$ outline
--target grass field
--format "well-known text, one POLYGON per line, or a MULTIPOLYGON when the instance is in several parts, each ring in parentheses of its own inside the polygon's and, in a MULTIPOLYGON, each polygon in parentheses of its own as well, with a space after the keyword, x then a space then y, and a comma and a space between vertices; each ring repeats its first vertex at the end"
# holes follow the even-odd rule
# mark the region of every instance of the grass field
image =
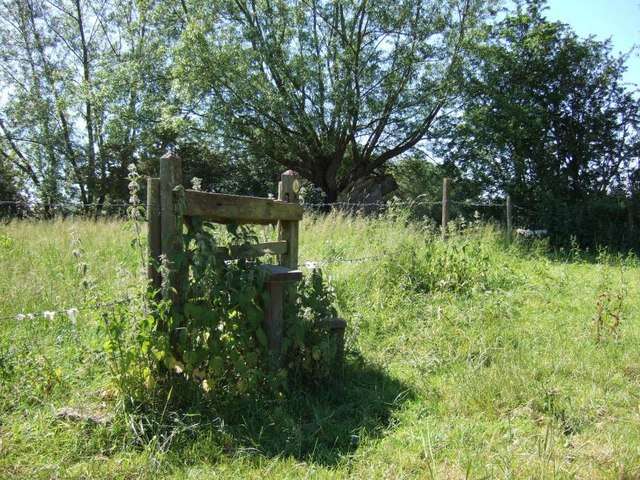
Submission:
POLYGON ((301 229, 301 260, 378 257, 362 263, 334 263, 324 267, 337 292, 340 314, 349 321, 344 378, 320 389, 292 393, 283 399, 240 402, 216 411, 165 412, 153 421, 120 413, 102 346, 104 340, 97 312, 86 308, 88 300, 110 301, 124 296, 140 275, 139 251, 131 247, 132 229, 120 221, 13 222, 0 228, 0 318, 0 350, 0 478, 617 478, 640 478, 640 263, 634 258, 571 251, 550 253, 543 245, 505 245, 500 235, 488 227, 471 227, 443 242, 426 227, 397 218, 366 219, 335 215, 307 219, 301 229), (55 412, 64 407, 115 416, 105 425, 59 419, 55 412), (80 287, 72 237, 79 237, 93 288, 90 300, 80 287), (81 308, 75 325, 67 316, 14 320, 15 314, 58 309, 65 307, 81 308))

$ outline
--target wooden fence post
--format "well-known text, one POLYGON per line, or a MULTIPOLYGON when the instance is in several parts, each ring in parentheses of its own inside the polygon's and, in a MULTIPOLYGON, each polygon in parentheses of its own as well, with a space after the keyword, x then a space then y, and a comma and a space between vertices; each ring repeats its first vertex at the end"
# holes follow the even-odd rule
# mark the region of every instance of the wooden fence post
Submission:
POLYGON ((443 180, 442 203, 442 235, 443 239, 447 237, 447 233, 449 217, 449 200, 450 182, 450 178, 446 177, 443 180))
POLYGON ((176 202, 176 187, 182 187, 182 163, 180 157, 171 151, 160 158, 160 186, 161 228, 161 252, 166 256, 169 266, 171 291, 162 293, 164 298, 170 298, 173 304, 180 304, 182 280, 180 273, 182 267, 179 257, 182 250, 182 230, 183 222, 180 202, 176 202))
MULTIPOLYGON (((287 253, 281 255, 280 261, 280 265, 295 270, 298 266, 298 247, 299 225, 299 221, 280 221, 278 224, 278 239, 286 241, 288 246, 287 253)), ((295 183, 298 177, 294 171, 288 170, 281 175, 281 180, 278 186, 278 200, 294 203, 298 203, 298 193, 295 187, 295 183)))
POLYGON ((506 212, 507 234, 507 242, 510 244, 512 241, 512 236, 513 232, 512 231, 513 227, 512 218, 512 203, 511 196, 507 193, 506 200, 506 212))
MULTIPOLYGON (((280 298, 281 302, 273 301, 265 316, 265 327, 269 348, 274 366, 279 368, 281 361, 281 352, 283 336, 283 302, 295 302, 296 288, 295 284, 288 282, 286 285, 279 281, 268 281, 267 286, 271 299, 280 298)), ((279 266, 292 270, 298 269, 298 243, 299 221, 284 221, 280 220, 278 224, 278 239, 287 242, 287 251, 279 256, 279 266)), ((293 203, 298 203, 298 194, 296 186, 297 174, 290 170, 282 173, 278 188, 278 200, 293 203)))
POLYGON ((151 289, 158 292, 161 287, 161 279, 157 267, 161 253, 161 229, 160 206, 160 180, 157 178, 147 178, 147 207, 148 251, 148 259, 147 274, 151 289))

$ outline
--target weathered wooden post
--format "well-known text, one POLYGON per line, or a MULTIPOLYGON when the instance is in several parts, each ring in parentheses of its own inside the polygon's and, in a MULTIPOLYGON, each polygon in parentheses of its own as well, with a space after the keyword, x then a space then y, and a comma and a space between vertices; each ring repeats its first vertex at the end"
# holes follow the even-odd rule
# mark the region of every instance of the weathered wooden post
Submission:
POLYGON ((160 206, 160 182, 158 178, 147 178, 147 200, 148 258, 148 262, 147 275, 150 282, 150 288, 155 291, 159 291, 161 287, 161 279, 157 268, 161 251, 161 229, 160 206))
POLYGON ((444 240, 447 236, 449 216, 449 202, 450 182, 450 178, 446 177, 443 180, 442 203, 442 236, 444 240))
MULTIPOLYGON (((287 241, 288 247, 287 252, 280 256, 280 265, 295 270, 298 266, 298 245, 299 225, 299 221, 278 221, 278 239, 287 241)), ((289 170, 281 174, 281 180, 278 186, 278 200, 293 203, 299 203, 297 187, 298 176, 296 172, 289 170)))
MULTIPOLYGON (((283 307, 285 302, 295 301, 296 290, 295 282, 301 280, 301 272, 297 271, 298 263, 298 238, 299 228, 298 221, 287 221, 279 220, 278 225, 278 240, 287 242, 287 250, 279 256, 279 267, 272 269, 265 286, 271 299, 265 311, 265 320, 264 324, 268 342, 268 348, 271 354, 275 366, 279 367, 281 360, 283 333, 283 307)), ((290 203, 298 203, 297 174, 290 170, 282 173, 278 191, 278 200, 290 203)))
POLYGON ((511 196, 507 193, 506 200, 506 207, 507 237, 507 241, 510 245, 512 241, 512 230, 513 226, 512 219, 512 203, 511 196))
POLYGON ((171 299, 174 305, 180 304, 182 283, 183 263, 179 257, 183 250, 182 239, 183 218, 182 213, 183 206, 179 199, 184 192, 182 185, 182 163, 180 157, 173 152, 169 152, 160 158, 160 183, 161 253, 166 256, 170 271, 170 291, 163 291, 163 297, 171 299))

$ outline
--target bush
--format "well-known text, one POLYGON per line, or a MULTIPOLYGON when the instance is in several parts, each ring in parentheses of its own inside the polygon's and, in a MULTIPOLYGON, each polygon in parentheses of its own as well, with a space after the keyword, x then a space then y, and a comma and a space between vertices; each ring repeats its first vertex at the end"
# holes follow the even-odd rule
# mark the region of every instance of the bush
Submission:
POLYGON ((429 232, 421 242, 411 238, 400 243, 394 253, 387 256, 380 271, 383 276, 381 280, 391 286, 426 293, 441 292, 464 293, 473 290, 489 290, 506 286, 513 278, 512 272, 499 250, 503 248, 498 233, 487 227, 480 227, 476 223, 472 227, 456 232, 446 241, 441 240, 439 235, 429 232))
MULTIPOLYGON (((315 271, 298 286, 298 300, 285 314, 284 368, 274 366, 269 356, 266 333, 263 328, 263 304, 268 301, 264 275, 257 260, 226 260, 220 254, 220 247, 256 242, 251 230, 230 225, 225 233, 207 224, 194 224, 185 239, 187 250, 181 263, 189 265, 189 284, 182 286, 182 306, 173 308, 168 302, 146 300, 148 304, 115 309, 103 315, 109 341, 104 345, 110 356, 118 387, 132 403, 143 402, 158 388, 165 392, 179 383, 182 400, 187 400, 195 395, 214 396, 219 399, 264 393, 283 393, 292 379, 325 379, 330 371, 330 360, 335 358, 336 344, 322 326, 322 319, 336 316, 333 293, 324 281, 320 271, 315 271)), ((166 266, 160 266, 166 277, 166 266)))

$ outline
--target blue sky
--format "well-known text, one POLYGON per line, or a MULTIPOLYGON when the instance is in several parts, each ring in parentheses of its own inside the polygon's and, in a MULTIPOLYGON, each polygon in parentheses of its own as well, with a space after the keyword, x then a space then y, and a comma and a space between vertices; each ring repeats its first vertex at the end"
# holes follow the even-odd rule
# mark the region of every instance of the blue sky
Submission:
MULTIPOLYGON (((611 37, 614 53, 627 52, 636 44, 640 44, 640 0, 548 0, 549 9, 545 12, 549 20, 558 20, 570 25, 578 35, 583 36, 595 35, 600 41, 611 37)), ((628 69, 624 79, 628 82, 635 83, 640 87, 640 49, 632 54, 627 63, 628 69)))

